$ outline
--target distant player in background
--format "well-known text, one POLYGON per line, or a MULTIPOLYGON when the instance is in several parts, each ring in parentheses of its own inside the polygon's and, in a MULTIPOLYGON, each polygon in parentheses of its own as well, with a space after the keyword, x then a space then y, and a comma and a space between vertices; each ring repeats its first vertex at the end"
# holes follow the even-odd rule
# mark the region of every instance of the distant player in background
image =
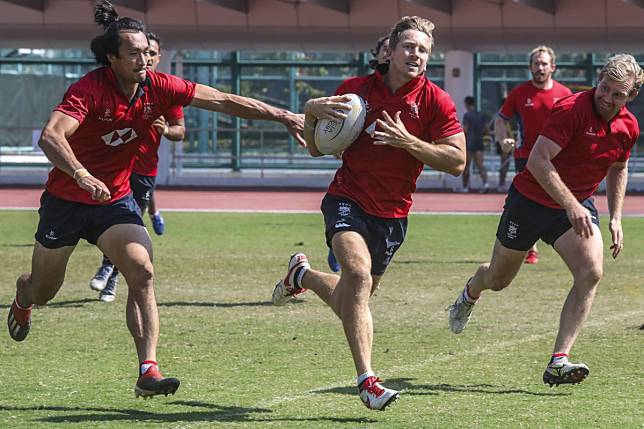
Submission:
MULTIPOLYGON (((185 131, 184 115, 182 106, 173 106, 153 122, 152 126, 147 134, 141 137, 142 141, 140 145, 133 165, 130 183, 134 198, 143 216, 148 208, 152 206, 158 165, 158 150, 162 136, 174 141, 180 141, 184 139, 185 131)), ((99 292, 99 300, 103 302, 111 302, 115 300, 118 277, 118 270, 107 256, 103 255, 103 262, 90 282, 90 288, 99 292)), ((148 70, 156 72, 161 58, 161 42, 159 36, 149 31, 147 35, 149 42, 149 53, 148 70)), ((153 207, 150 211, 150 216, 155 232, 159 235, 163 234, 164 220, 153 207)))
MULTIPOLYGON (((105 0, 94 6, 94 20, 106 30, 91 41, 91 49, 100 67, 88 73, 69 87, 62 101, 52 112, 40 138, 39 145, 53 166, 40 201, 39 217, 30 269, 19 276, 16 282, 16 295, 10 307, 7 321, 8 333, 14 341, 24 341, 30 332, 33 305, 44 305, 56 296, 63 284, 69 259, 81 238, 96 246, 115 263, 127 281, 126 323, 135 345, 138 362, 138 378, 134 387, 135 395, 146 397, 162 394, 174 394, 181 384, 177 378, 164 378, 157 363, 157 348, 159 336, 159 317, 154 288, 154 269, 152 261, 152 243, 142 220, 138 206, 131 195, 129 179, 141 137, 149 132, 154 122, 172 106, 185 105, 252 119, 281 122, 295 138, 302 141, 303 116, 268 105, 258 100, 227 93, 171 75, 148 70, 149 44, 144 24, 139 20, 118 16, 112 4, 105 0)), ((24 351, 17 361, 35 358, 24 351)), ((92 362, 86 363, 93 366, 97 377, 101 367, 92 362)), ((24 377, 38 377, 38 374, 25 374, 24 377)))
POLYGON ((550 361, 543 375, 544 384, 555 385, 582 382, 589 373, 587 364, 569 362, 568 356, 591 309, 597 287, 603 275, 603 244, 598 215, 592 196, 602 181, 606 179, 606 194, 608 202, 612 257, 617 258, 623 247, 622 210, 628 175, 628 161, 633 146, 640 136, 637 120, 625 105, 635 99, 644 81, 644 73, 632 55, 612 56, 601 70, 596 88, 569 96, 556 102, 529 156, 526 168, 515 177, 509 191, 498 227, 491 262, 482 264, 468 281, 449 311, 449 327, 455 334, 463 331, 482 292, 488 290, 500 291, 509 286, 521 268, 526 253, 537 240, 542 239, 558 253, 572 274, 573 283, 561 311, 559 327, 550 361))
MULTIPOLYGON (((532 76, 531 80, 518 86, 511 91, 500 109, 495 125, 495 136, 503 151, 508 152, 514 151, 515 169, 517 173, 524 170, 530 153, 549 114, 555 101, 571 94, 571 90, 559 83, 552 78, 556 68, 556 55, 550 47, 544 46, 538 46, 529 53, 529 68, 532 76), (509 120, 516 116, 518 124, 518 142, 509 136, 509 120)), ((536 242, 526 255, 525 264, 537 264, 539 256, 536 242)))
MULTIPOLYGON (((290 257, 287 275, 275 285, 272 297, 274 305, 284 305, 294 296, 310 288, 328 305, 341 320, 356 368, 358 393, 365 406, 371 409, 382 410, 399 397, 399 391, 384 387, 372 368, 373 324, 369 300, 406 235, 407 221, 417 180, 425 165, 456 176, 462 172, 465 162, 465 141, 453 101, 448 94, 426 78, 425 74, 433 43, 433 22, 415 16, 402 18, 391 30, 387 55, 390 64, 385 74, 377 70, 372 74, 349 79, 342 83, 334 96, 309 100, 305 106, 305 136, 311 156, 323 156, 315 145, 314 130, 316 122, 321 119, 343 119, 347 115, 339 109, 347 109, 345 93, 354 93, 362 97, 368 105, 363 133, 342 154, 342 164, 322 201, 321 209, 324 216, 326 243, 332 248, 342 268, 340 276, 312 269, 305 254, 297 253, 290 257)), ((307 329, 302 324, 295 329, 307 329)))
MULTIPOLYGON (((371 53, 374 58, 368 63, 373 70, 378 70, 382 73, 387 73, 387 63, 388 65, 387 51, 389 47, 389 35, 379 38, 375 47, 370 50, 371 53), (378 68, 378 66, 386 65, 383 67, 378 68)), ((327 261, 330 268, 333 272, 340 272, 341 267, 336 258, 331 247, 329 247, 327 261)))
POLYGON ((475 99, 471 96, 467 96, 464 101, 466 112, 463 117, 463 129, 466 137, 467 159, 465 168, 462 175, 463 192, 469 192, 470 172, 472 160, 477 165, 482 182, 482 187, 481 192, 487 192, 488 188, 487 173, 484 162, 484 144, 483 137, 486 132, 486 125, 482 114, 476 110, 475 99))

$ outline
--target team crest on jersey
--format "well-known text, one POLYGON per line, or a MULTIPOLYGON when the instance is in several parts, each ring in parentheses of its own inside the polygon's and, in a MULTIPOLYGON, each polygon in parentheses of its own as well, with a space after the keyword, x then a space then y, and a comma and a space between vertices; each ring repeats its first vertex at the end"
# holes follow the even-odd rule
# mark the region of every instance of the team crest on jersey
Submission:
POLYGON ((155 105, 151 102, 145 102, 143 106, 143 119, 147 120, 152 118, 154 106, 155 105))
POLYGON ((411 117, 415 119, 419 119, 419 108, 418 104, 414 101, 408 104, 410 105, 411 117))
POLYGON ((526 107, 530 107, 534 106, 533 100, 531 98, 527 98, 524 106, 526 107))
POLYGON ((101 137, 105 144, 113 147, 125 144, 133 140, 138 136, 133 128, 125 128, 123 129, 116 130, 102 136, 101 137))
POLYGON ((99 116, 98 120, 105 122, 109 122, 113 121, 112 112, 110 108, 109 107, 105 107, 105 109, 102 115, 100 116, 99 116))

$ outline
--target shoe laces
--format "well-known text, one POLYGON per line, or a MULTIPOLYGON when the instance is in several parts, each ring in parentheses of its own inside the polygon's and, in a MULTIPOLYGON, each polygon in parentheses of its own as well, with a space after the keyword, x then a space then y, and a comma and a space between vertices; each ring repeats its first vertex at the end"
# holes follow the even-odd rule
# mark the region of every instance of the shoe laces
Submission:
POLYGON ((386 390, 379 384, 383 381, 378 377, 370 377, 362 384, 366 386, 360 390, 365 390, 369 393, 374 395, 379 398, 386 390))

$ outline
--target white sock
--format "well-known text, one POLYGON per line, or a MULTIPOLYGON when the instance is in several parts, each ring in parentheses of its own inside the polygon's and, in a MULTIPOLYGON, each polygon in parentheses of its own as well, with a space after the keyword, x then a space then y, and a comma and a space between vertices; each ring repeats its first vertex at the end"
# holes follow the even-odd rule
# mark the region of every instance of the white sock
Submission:
POLYGON ((368 378, 374 376, 376 376, 375 372, 371 371, 368 371, 363 374, 358 376, 357 379, 357 383, 358 387, 368 378))
POLYGON ((295 280, 295 284, 298 288, 302 288, 302 284, 301 284, 303 276, 308 269, 307 267, 301 267, 298 271, 296 276, 294 280, 295 280))

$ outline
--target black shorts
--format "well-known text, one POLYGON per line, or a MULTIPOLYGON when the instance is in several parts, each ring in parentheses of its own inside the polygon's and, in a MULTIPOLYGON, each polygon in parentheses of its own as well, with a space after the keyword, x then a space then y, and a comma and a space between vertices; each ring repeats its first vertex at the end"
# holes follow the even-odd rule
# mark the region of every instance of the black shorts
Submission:
POLYGON ((130 177, 130 185, 135 200, 142 212, 148 209, 155 187, 156 176, 146 176, 137 174, 133 172, 130 177))
POLYGON ((359 233, 364 239, 370 252, 372 266, 371 271, 372 275, 382 276, 385 272, 393 257, 404 241, 407 228, 407 218, 381 218, 367 214, 354 202, 344 198, 326 194, 322 201, 321 208, 325 222, 325 233, 327 246, 331 247, 332 238, 337 232, 346 231, 353 231, 359 233))
POLYGON ((483 140, 476 140, 472 141, 466 141, 466 151, 469 152, 473 153, 479 151, 483 151, 484 149, 484 144, 483 140))
POLYGON ((523 171, 526 167, 528 159, 526 158, 516 158, 514 159, 515 167, 515 172, 518 173, 523 171))
MULTIPOLYGON (((504 247, 516 250, 527 251, 540 239, 552 246, 555 241, 572 227, 565 210, 546 207, 527 198, 517 191, 514 186, 510 186, 505 202, 504 210, 499 223, 496 236, 504 247)), ((599 227, 599 217, 592 196, 580 203, 587 208, 591 215, 592 222, 599 227)))
POLYGON ((139 208, 130 194, 108 205, 92 205, 69 201, 58 198, 46 191, 42 194, 39 212, 40 218, 37 231, 34 238, 46 248, 53 249, 76 245, 81 237, 94 245, 102 233, 112 226, 118 224, 134 224, 143 226, 139 208))

